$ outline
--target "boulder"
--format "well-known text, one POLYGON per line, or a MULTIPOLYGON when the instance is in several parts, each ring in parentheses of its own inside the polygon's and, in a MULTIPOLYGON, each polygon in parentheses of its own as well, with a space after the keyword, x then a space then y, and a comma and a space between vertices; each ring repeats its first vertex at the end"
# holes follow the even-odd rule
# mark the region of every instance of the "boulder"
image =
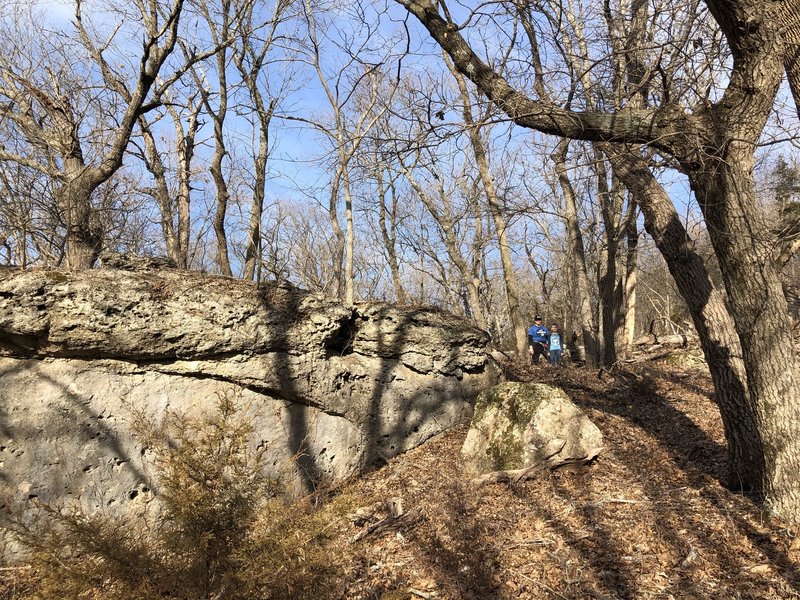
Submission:
POLYGON ((478 395, 471 424, 462 449, 466 469, 473 474, 484 474, 500 471, 521 471, 538 466, 551 466, 578 460, 589 460, 598 454, 603 444, 602 434, 581 410, 573 404, 562 390, 548 385, 513 382, 505 382, 478 395))
POLYGON ((255 415, 257 434, 252 443, 268 449, 268 465, 298 492, 359 473, 372 465, 417 446, 430 437, 469 418, 476 395, 496 382, 497 374, 486 354, 488 335, 459 318, 432 309, 365 302, 351 306, 284 284, 256 285, 238 280, 148 265, 143 270, 128 261, 123 269, 107 268, 76 273, 48 270, 13 271, 0 274, 0 495, 14 504, 74 498, 89 508, 116 510, 152 497, 146 453, 131 432, 132 414, 142 411, 157 418, 169 410, 191 414, 215 407, 219 395, 232 393, 255 415))

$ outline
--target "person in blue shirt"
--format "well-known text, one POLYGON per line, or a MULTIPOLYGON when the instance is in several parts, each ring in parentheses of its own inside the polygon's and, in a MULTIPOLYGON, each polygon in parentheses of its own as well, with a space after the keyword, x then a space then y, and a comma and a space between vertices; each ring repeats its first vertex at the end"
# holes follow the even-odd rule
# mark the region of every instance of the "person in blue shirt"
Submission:
POLYGON ((550 333, 548 335, 548 345, 550 366, 562 367, 562 352, 563 346, 561 334, 558 331, 557 325, 553 324, 550 329, 550 333))
POLYGON ((538 364, 541 356, 547 357, 548 330, 546 326, 542 324, 542 318, 539 314, 534 317, 534 324, 528 330, 529 353, 533 364, 538 364))

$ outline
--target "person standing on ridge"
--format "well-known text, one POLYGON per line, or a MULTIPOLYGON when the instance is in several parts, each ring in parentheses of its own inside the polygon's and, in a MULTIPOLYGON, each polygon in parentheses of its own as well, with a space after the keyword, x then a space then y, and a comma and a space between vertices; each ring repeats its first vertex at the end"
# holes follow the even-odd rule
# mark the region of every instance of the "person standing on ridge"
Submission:
POLYGON ((553 324, 551 326, 548 338, 549 361, 552 368, 553 366, 562 367, 562 337, 558 330, 557 325, 553 324))
POLYGON ((542 318, 539 314, 534 317, 534 324, 528 330, 529 353, 532 364, 539 364, 539 359, 541 356, 548 357, 547 345, 548 339, 548 330, 546 326, 542 324, 542 318))

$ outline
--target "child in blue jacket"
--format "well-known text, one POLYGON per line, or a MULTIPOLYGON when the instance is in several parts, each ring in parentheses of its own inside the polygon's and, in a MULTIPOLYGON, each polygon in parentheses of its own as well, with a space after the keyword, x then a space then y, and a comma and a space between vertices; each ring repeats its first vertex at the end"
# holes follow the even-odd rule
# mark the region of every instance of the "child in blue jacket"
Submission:
POLYGON ((562 337, 558 330, 557 325, 553 324, 550 329, 550 333, 548 335, 548 345, 550 366, 555 366, 562 367, 562 347, 563 349, 562 337))

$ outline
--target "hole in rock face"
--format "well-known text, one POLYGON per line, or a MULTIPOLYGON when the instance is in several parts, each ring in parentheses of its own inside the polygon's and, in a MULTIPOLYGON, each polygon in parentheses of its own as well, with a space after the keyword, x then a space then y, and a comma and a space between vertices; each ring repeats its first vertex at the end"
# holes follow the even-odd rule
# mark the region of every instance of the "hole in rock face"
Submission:
POLYGON ((129 492, 128 497, 130 500, 134 500, 139 494, 140 493, 136 490, 131 490, 133 491, 129 492))
POLYGON ((350 317, 340 322, 338 327, 325 342, 325 348, 327 357, 342 356, 352 353, 353 349, 353 342, 358 331, 360 319, 353 313, 350 317))

